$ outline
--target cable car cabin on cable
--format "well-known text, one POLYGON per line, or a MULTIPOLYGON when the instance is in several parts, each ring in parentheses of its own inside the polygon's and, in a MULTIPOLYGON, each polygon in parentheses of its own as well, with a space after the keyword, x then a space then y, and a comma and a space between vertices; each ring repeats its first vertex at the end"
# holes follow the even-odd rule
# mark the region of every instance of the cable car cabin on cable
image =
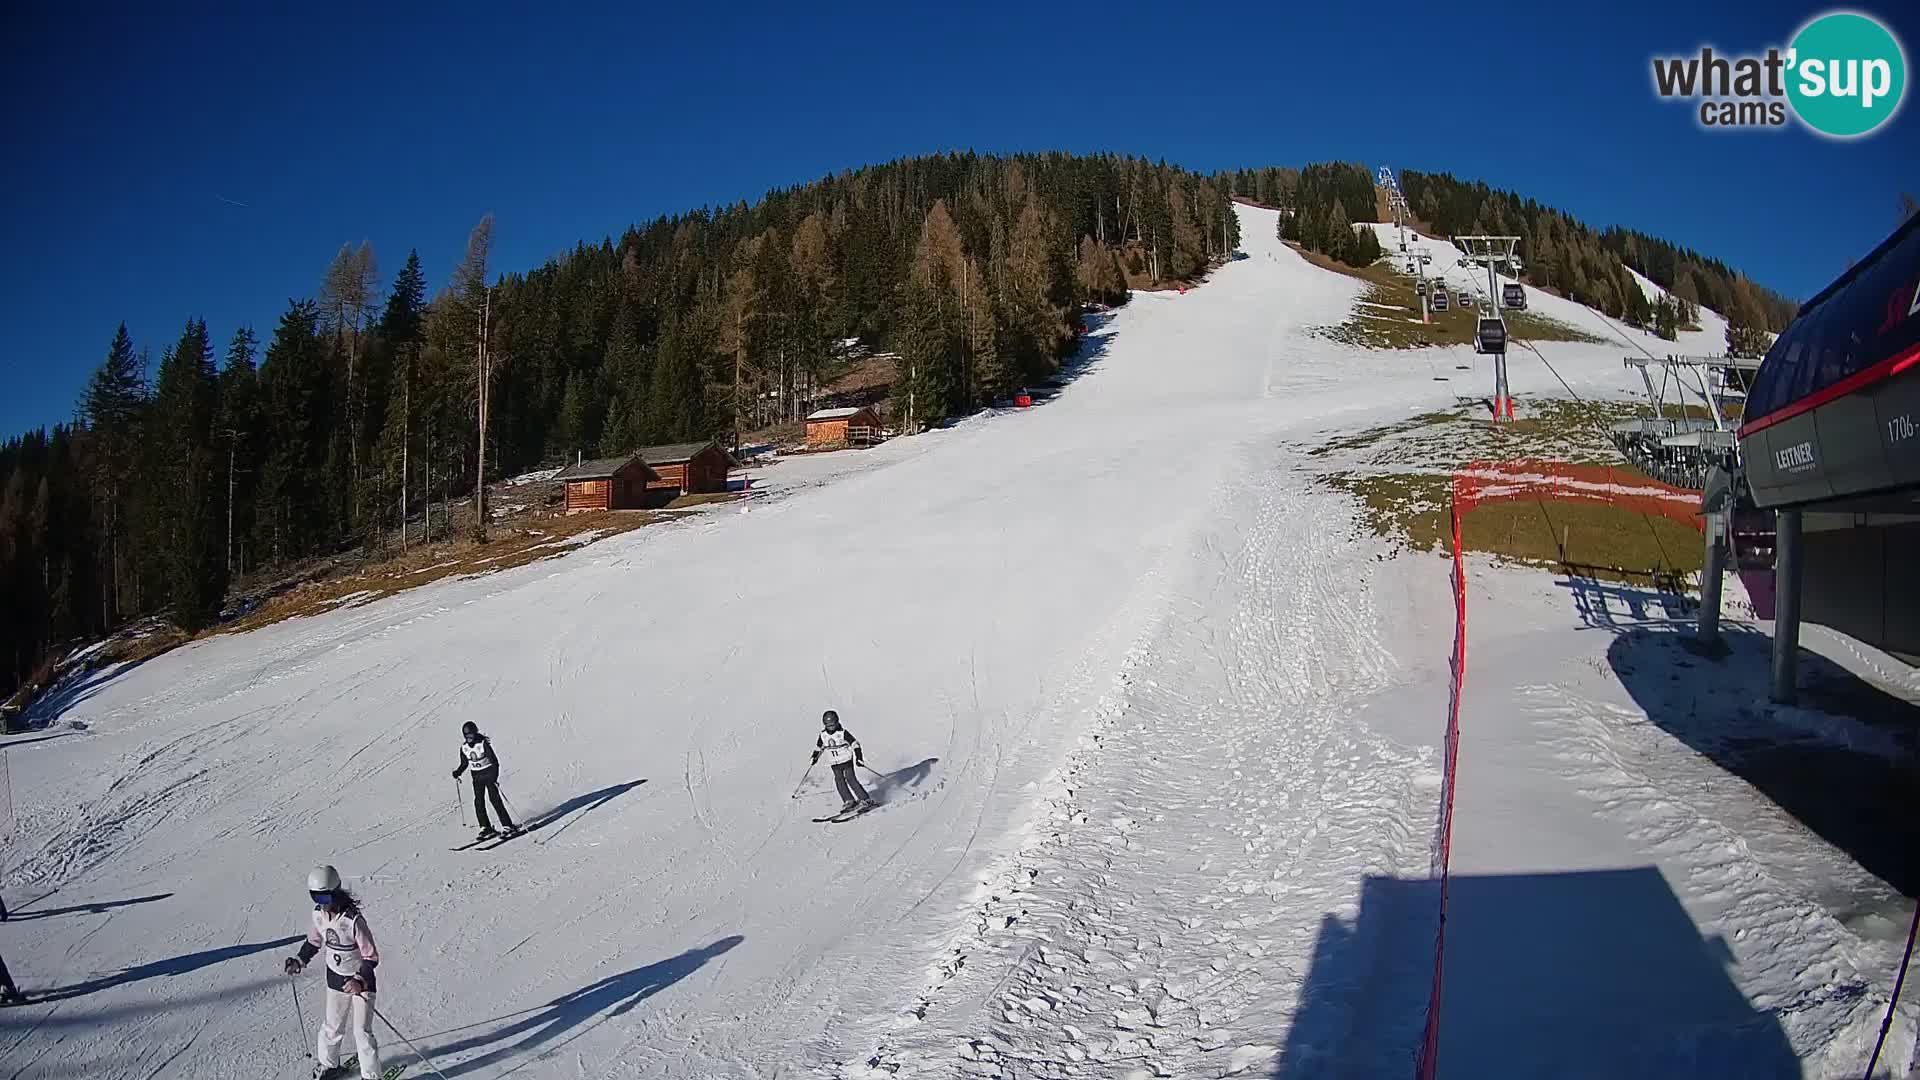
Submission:
POLYGON ((1445 290, 1436 288, 1433 292, 1431 299, 1431 306, 1434 311, 1444 311, 1449 309, 1449 297, 1445 290))
POLYGON ((1515 283, 1510 283, 1502 285, 1501 303, 1504 308, 1511 310, 1525 310, 1527 306, 1525 291, 1522 285, 1515 283))
POLYGON ((1483 316, 1478 319, 1474 339, 1475 353, 1488 354, 1501 354, 1506 351, 1507 341, 1507 328, 1503 320, 1497 317, 1483 316))

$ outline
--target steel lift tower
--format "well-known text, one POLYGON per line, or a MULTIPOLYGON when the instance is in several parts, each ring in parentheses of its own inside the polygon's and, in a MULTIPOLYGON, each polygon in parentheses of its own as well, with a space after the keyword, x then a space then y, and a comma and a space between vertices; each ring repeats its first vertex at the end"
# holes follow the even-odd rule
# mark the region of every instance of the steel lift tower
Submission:
POLYGON ((1394 172, 1384 165, 1379 168, 1375 183, 1386 191, 1389 205, 1398 233, 1398 251, 1408 257, 1408 274, 1417 278, 1416 291, 1420 299, 1423 323, 1431 324, 1424 270, 1425 265, 1431 262, 1431 255, 1408 249, 1406 231, 1411 208, 1399 187, 1394 172))
POLYGON ((1454 237, 1455 244, 1462 245, 1468 260, 1485 265, 1487 272, 1487 306, 1478 317, 1475 333, 1475 351, 1493 356, 1495 377, 1493 411, 1495 420, 1513 420, 1513 412, 1506 359, 1506 347, 1509 336, 1498 302, 1502 292, 1495 265, 1513 265, 1515 250, 1520 238, 1516 236, 1467 235, 1454 237))

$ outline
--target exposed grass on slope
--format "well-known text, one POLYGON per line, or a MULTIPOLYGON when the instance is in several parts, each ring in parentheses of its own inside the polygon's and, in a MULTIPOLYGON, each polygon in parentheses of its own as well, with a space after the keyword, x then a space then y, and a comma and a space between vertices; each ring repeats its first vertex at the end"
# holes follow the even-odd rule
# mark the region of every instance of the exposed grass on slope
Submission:
MULTIPOLYGON (((1365 348, 1404 349, 1452 345, 1471 345, 1478 314, 1457 305, 1433 314, 1431 323, 1420 322, 1421 305, 1412 280, 1394 270, 1389 259, 1357 269, 1318 253, 1295 248, 1314 265, 1364 281, 1369 286, 1366 295, 1344 322, 1319 330, 1329 340, 1365 348)), ((1529 311, 1505 312, 1511 334, 1519 340, 1533 342, 1558 341, 1600 343, 1604 340, 1580 329, 1529 311)))
POLYGON ((547 516, 510 529, 497 528, 488 544, 477 544, 465 539, 416 547, 401 555, 319 580, 304 583, 268 598, 246 614, 209 631, 213 633, 244 632, 295 617, 319 614, 346 606, 357 606, 454 576, 487 574, 565 555, 585 543, 668 519, 666 515, 641 510, 547 516))
MULTIPOLYGON (((1375 532, 1421 551, 1445 551, 1451 538, 1449 503, 1453 471, 1469 462, 1526 459, 1612 465, 1632 475, 1610 445, 1611 424, 1634 413, 1631 405, 1549 399, 1530 402, 1525 419, 1496 426, 1466 409, 1424 414, 1365 431, 1333 437, 1308 452, 1331 467, 1323 481, 1360 501, 1366 523, 1375 532)), ((1484 504, 1472 510, 1462 521, 1462 546, 1519 563, 1549 567, 1559 572, 1679 591, 1688 575, 1699 572, 1703 553, 1699 534, 1684 524, 1660 516, 1596 504, 1527 500, 1484 504)))

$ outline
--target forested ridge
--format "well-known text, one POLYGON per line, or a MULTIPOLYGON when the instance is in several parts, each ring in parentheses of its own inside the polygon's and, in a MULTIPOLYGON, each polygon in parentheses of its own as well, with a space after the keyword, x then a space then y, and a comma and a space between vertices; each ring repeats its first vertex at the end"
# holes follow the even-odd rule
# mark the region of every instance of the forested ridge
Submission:
POLYGON ((1642 290, 1623 272, 1628 266, 1672 294, 1680 308, 1703 306, 1723 314, 1729 320, 1728 351, 1757 356, 1765 352, 1766 332, 1783 330, 1797 310, 1797 303, 1748 279, 1719 260, 1639 232, 1618 227, 1596 230, 1565 212, 1478 182, 1465 182, 1445 173, 1400 172, 1399 185, 1415 217, 1443 235, 1483 234, 1519 236, 1525 279, 1632 324, 1656 329, 1671 339, 1674 324, 1690 322, 1687 312, 1648 302, 1642 290))
POLYGON ((121 326, 76 406, 76 420, 0 443, 0 699, 66 647, 154 613, 191 632, 216 621, 234 577, 358 545, 397 546, 447 534, 450 500, 472 494, 477 469, 492 479, 562 460, 709 437, 730 443, 741 432, 801 415, 818 386, 845 366, 850 340, 897 353, 891 422, 911 432, 976 409, 1053 370, 1072 349, 1083 303, 1124 303, 1129 283, 1190 281, 1237 244, 1237 221, 1218 182, 1170 165, 1114 155, 956 153, 895 161, 772 192, 759 201, 660 217, 596 244, 587 242, 527 273, 492 273, 490 217, 476 225, 454 277, 436 289, 411 251, 388 281, 368 244, 344 246, 308 296, 291 300, 269 332, 237 327, 222 345, 196 316, 167 343, 136 343, 121 326))

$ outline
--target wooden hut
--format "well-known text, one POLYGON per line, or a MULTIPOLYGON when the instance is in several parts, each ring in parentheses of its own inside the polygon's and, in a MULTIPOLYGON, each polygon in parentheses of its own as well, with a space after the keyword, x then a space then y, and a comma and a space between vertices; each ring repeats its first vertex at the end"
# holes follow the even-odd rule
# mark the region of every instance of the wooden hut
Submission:
POLYGON ((656 493, 699 494, 723 492, 727 489, 728 472, 734 463, 731 455, 710 440, 706 441, 642 448, 636 458, 645 465, 651 475, 646 487, 656 493))
POLYGON ((657 476, 637 454, 579 462, 558 472, 553 479, 565 483, 565 508, 568 513, 590 511, 644 508, 647 503, 649 490, 657 476))
POLYGON ((870 445, 878 442, 881 424, 877 412, 870 406, 821 409, 806 417, 806 444, 809 449, 826 449, 855 445, 870 445))

